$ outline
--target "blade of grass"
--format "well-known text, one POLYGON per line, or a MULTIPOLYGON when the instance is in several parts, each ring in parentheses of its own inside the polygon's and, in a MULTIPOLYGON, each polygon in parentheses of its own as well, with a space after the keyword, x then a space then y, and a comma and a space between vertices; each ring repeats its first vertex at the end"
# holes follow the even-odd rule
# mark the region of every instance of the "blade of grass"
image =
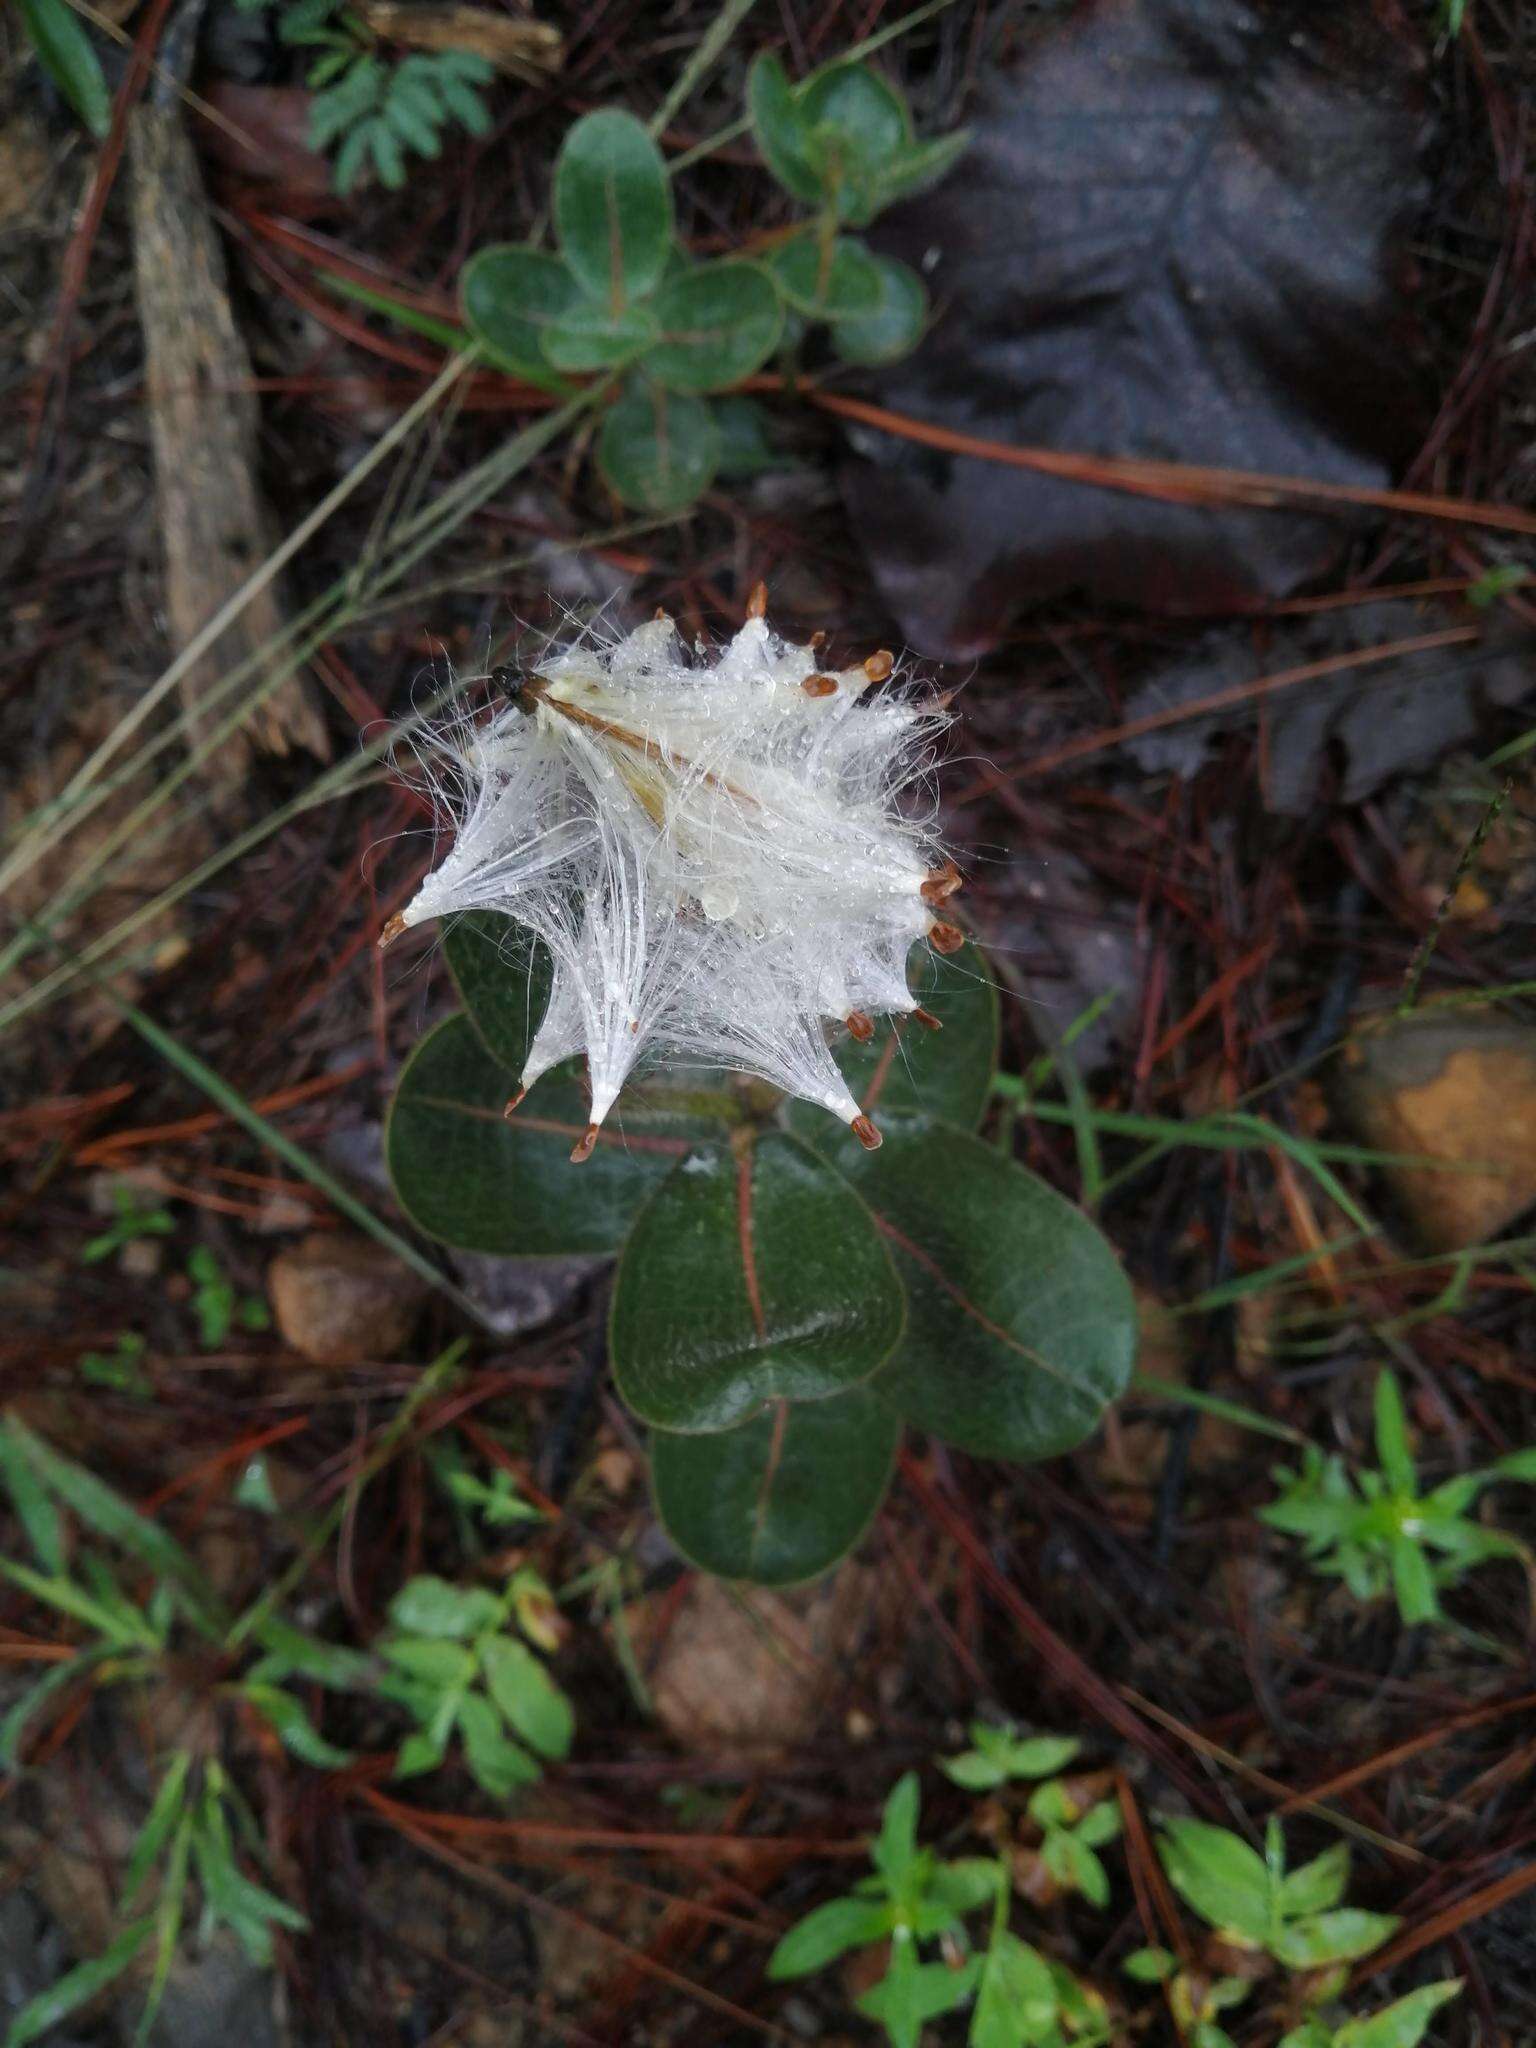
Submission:
POLYGON ((486 1321, 483 1309, 424 1254, 353 1195, 326 1167, 254 1109, 244 1096, 190 1050, 135 1005, 107 992, 120 1017, 156 1052, 252 1136, 327 1197, 335 1207, 484 1328, 486 1321))
POLYGON ((467 351, 451 360, 430 387, 389 427, 374 446, 292 531, 182 650, 82 764, 62 790, 23 822, 23 833, 15 852, 0 867, 0 889, 4 889, 45 855, 69 827, 50 831, 49 824, 74 810, 105 764, 154 712, 185 675, 259 593, 269 586, 287 563, 434 407, 475 359, 475 351, 467 351))
POLYGON ((1174 1384, 1143 1373, 1134 1373, 1131 1382, 1131 1392, 1192 1409, 1256 1433, 1295 1445, 1305 1445, 1308 1440, 1303 1432, 1291 1426, 1278 1422, 1244 1406, 1187 1386, 1174 1384))

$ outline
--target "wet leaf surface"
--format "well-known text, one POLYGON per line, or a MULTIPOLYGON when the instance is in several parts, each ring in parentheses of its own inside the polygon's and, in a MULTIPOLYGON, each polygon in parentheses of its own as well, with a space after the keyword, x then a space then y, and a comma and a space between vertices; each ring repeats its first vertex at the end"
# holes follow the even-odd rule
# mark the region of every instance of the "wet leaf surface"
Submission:
POLYGON ((893 1249, 909 1306, 903 1341, 872 1384, 908 1421, 979 1455, 1029 1461, 1059 1454, 1089 1434, 1106 1403, 1124 1390, 1136 1349, 1136 1311, 1129 1281, 1109 1245, 1087 1218, 1043 1182, 974 1137, 917 1119, 893 1124, 880 1151, 838 1160, 893 1249))
POLYGON ((675 1544, 695 1562, 718 1576, 770 1585, 796 1583, 825 1571, 858 1540, 879 1506, 889 1481, 900 1425, 895 1412, 862 1386, 825 1401, 776 1404, 730 1432, 703 1437, 655 1433, 652 1438, 653 1482, 660 1516, 675 1544))
POLYGON ((710 1432, 728 1429, 771 1399, 821 1400, 872 1376, 901 1335, 905 1311, 892 1260, 866 1209, 838 1174, 792 1137, 770 1132, 738 1156, 722 1145, 690 1151, 643 1210, 625 1245, 613 1301, 610 1346, 617 1389, 636 1414, 661 1429, 710 1432))
MULTIPOLYGON (((874 240, 921 272, 940 315, 920 350, 869 388, 885 407, 970 434, 1017 445, 1163 459, 1380 488, 1410 451, 1425 417, 1397 251, 1426 190, 1418 167, 1423 115, 1408 42, 1363 5, 1345 11, 1215 0, 1104 0, 1055 18, 1013 68, 993 79, 960 173, 879 225, 874 240)), ((911 640, 927 654, 966 659, 992 646, 1019 603, 1078 586, 1097 598, 1168 609, 1201 608, 1288 591, 1330 564, 1349 529, 1342 518, 1174 505, 942 453, 867 430, 843 473, 846 498, 885 594, 911 640)))
POLYGON ((645 1198, 710 1125, 672 1113, 658 1099, 648 1108, 639 1092, 621 1101, 586 1163, 576 1167, 568 1156, 588 1123, 589 1101, 581 1083, 559 1070, 543 1078, 510 1121, 502 1114, 511 1084, 508 1072, 490 1057, 467 1016, 455 1016, 427 1036, 404 1066, 384 1136, 388 1168, 401 1205, 419 1229, 458 1248, 506 1257, 616 1252, 645 1198))

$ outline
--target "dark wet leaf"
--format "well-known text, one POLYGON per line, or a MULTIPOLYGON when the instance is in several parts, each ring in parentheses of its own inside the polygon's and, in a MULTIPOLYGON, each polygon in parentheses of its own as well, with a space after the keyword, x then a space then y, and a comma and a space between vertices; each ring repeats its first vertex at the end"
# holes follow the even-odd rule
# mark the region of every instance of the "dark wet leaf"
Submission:
POLYGON ((837 1161, 870 1208, 895 1255, 908 1303, 907 1329, 873 1386, 910 1422, 980 1455, 1031 1461, 1055 1455, 1082 1441, 1127 1382, 1136 1348, 1136 1313, 1129 1283, 1107 1241, 1072 1204, 989 1145, 955 1130, 914 1119, 890 1123, 882 1150, 837 1161))
POLYGON ((639 1416, 659 1429, 714 1433, 730 1428, 770 1399, 820 1400, 870 1377, 889 1355, 903 1329, 903 1299, 892 1261, 865 1207, 839 1174, 792 1137, 769 1132, 738 1155, 725 1145, 699 1148, 681 1162, 644 1208, 626 1242, 614 1293, 609 1344, 618 1391, 639 1416))
POLYGON ((552 967, 548 952, 526 927, 495 911, 470 911, 451 921, 444 932, 443 949, 454 979, 474 1027, 493 1058, 513 1077, 519 1076, 547 1006, 552 967))
MULTIPOLYGON (((1423 404, 1394 252, 1425 191, 1418 166, 1421 112, 1410 41, 1367 8, 1319 9, 1296 0, 1105 0, 1055 14, 1014 68, 992 80, 961 176, 888 218, 874 239, 919 269, 941 314, 919 352, 873 388, 881 404, 936 424, 1005 443, 1255 470, 1348 485, 1383 486, 1416 443, 1423 404)), ((845 493, 886 595, 911 639, 928 654, 965 658, 991 646, 1020 601, 1080 585, 1099 599, 1189 609, 1288 590, 1328 566, 1348 529, 1345 520, 1293 513, 1179 506, 944 454, 869 430, 845 472, 845 493)))
POLYGON ((556 1071, 540 1081, 510 1121, 501 1114, 512 1084, 508 1072, 490 1057, 467 1016, 449 1018, 418 1045, 401 1074, 385 1131, 386 1159, 399 1201, 418 1229, 459 1248, 506 1257, 615 1252, 647 1195, 710 1125, 695 1117, 673 1114, 658 1095, 651 1107, 638 1089, 618 1105, 588 1161, 574 1166, 568 1156, 589 1121, 588 1096, 576 1080, 556 1071))
MULTIPOLYGON (((878 1019, 874 1038, 862 1045, 849 1036, 837 1049, 838 1064, 861 1107, 877 1121, 892 1113, 920 1113, 966 1130, 975 1130, 985 1110, 997 1061, 999 1000, 988 962, 969 944, 954 956, 941 956, 924 947, 913 949, 908 982, 919 1003, 942 1024, 937 1032, 911 1020, 878 1019)), ((798 1135, 829 1155, 858 1143, 817 1105, 795 1101, 789 1105, 789 1122, 798 1135)))
POLYGON ((895 1412, 861 1386, 830 1400, 777 1404, 729 1432, 702 1437, 654 1432, 651 1441, 653 1481, 660 1517, 677 1547, 700 1566, 720 1576, 769 1585, 797 1583, 826 1571, 857 1542, 878 1508, 888 1483, 900 1428, 895 1412))
MULTIPOLYGON (((1536 685, 1530 666, 1530 642, 1520 647, 1503 619, 1490 619, 1484 643, 1440 647, 1287 687, 1261 705, 1251 699, 1125 742, 1140 768, 1194 776, 1207 761, 1209 745, 1221 732, 1262 721, 1263 741, 1259 781, 1268 809, 1287 815, 1305 816, 1332 775, 1331 757, 1342 750, 1343 768, 1334 792, 1343 803, 1359 802, 1395 775, 1428 766, 1477 732, 1489 707, 1513 705, 1536 685)), ((1140 687, 1126 702, 1130 722, 1319 660, 1433 633, 1468 621, 1396 601, 1319 613, 1304 630, 1270 631, 1261 642, 1249 627, 1211 633, 1191 655, 1140 687)))

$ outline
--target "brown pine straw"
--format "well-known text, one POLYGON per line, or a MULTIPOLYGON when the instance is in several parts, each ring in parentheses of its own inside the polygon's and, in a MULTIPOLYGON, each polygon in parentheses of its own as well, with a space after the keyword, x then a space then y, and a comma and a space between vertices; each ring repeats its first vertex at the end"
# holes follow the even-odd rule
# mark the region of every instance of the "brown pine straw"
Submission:
POLYGON ((1462 1928, 1494 1912, 1513 1899, 1536 1887, 1536 1861, 1531 1861, 1443 1909, 1413 1927, 1359 1964, 1351 1977, 1351 1987, 1397 1966, 1426 1948, 1456 1935, 1462 1928))
POLYGON ((1281 509, 1353 505, 1524 534, 1536 534, 1536 512, 1433 494, 1338 484, 1245 471, 1129 457, 1107 457, 1001 443, 936 426, 846 395, 809 388, 804 395, 820 409, 944 451, 1055 476, 1061 479, 1182 504, 1281 509))

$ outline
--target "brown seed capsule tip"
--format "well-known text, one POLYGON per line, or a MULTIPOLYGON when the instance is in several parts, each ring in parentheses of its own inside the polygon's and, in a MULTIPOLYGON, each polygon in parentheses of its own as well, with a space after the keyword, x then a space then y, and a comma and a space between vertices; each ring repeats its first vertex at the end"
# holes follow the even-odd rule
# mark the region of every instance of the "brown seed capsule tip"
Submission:
POLYGON ((589 1159, 595 1147, 599 1133, 597 1124, 589 1124, 570 1154, 571 1162, 579 1164, 589 1159))
POLYGON ((953 861, 946 860, 942 867, 930 874, 921 885, 920 893, 924 900, 933 904, 942 903, 962 887, 962 876, 953 861))
POLYGON ((404 916, 396 912, 387 919, 378 936, 377 944, 380 950, 386 949, 406 928, 404 916))
POLYGON ((528 1092, 526 1088, 519 1088, 507 1101, 502 1112, 505 1119, 511 1119, 528 1092))
POLYGON ((868 1043, 873 1037, 875 1027, 872 1019, 865 1013, 858 1011, 850 1011, 845 1020, 846 1026, 851 1036, 858 1042, 862 1044, 868 1043))
POLYGON ((851 1121, 851 1130, 865 1149, 871 1151, 878 1149, 883 1142, 880 1132, 868 1116, 862 1114, 851 1121))
POLYGON ((812 632, 808 645, 812 650, 817 649, 827 640, 827 633, 822 629, 817 629, 812 632))
POLYGON ((956 953, 964 944, 964 933, 955 925, 942 921, 935 921, 928 931, 929 941, 935 950, 942 954, 956 953))
POLYGON ((943 1029, 942 1020, 923 1007, 917 1006, 912 1013, 914 1020, 931 1031, 937 1032, 943 1029))
POLYGON ((747 600, 746 611, 748 617, 761 619, 766 615, 768 596, 766 584, 760 580, 752 587, 747 600))
POLYGON ((662 622, 671 623, 670 615, 667 612, 664 607, 658 607, 654 614, 654 622, 662 622))
POLYGON ((814 672, 803 679, 801 687, 807 696, 817 699, 826 698, 836 693, 838 685, 835 677, 824 673, 814 672))
POLYGON ((874 652, 865 659, 863 667, 866 676, 871 682, 878 683, 884 681, 891 675, 894 665, 894 657, 890 651, 882 649, 874 652))

